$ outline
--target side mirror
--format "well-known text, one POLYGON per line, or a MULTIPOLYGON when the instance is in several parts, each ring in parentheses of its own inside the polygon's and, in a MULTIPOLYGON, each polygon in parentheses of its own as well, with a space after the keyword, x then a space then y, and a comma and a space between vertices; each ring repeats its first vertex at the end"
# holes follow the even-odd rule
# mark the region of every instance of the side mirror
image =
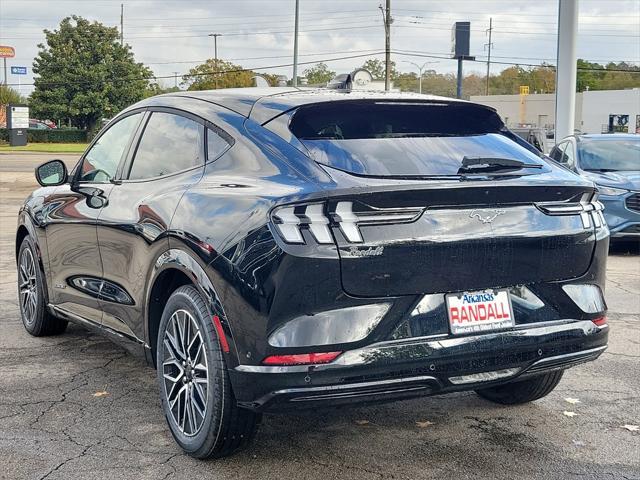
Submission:
POLYGON ((37 167, 35 171, 36 181, 42 186, 54 186, 61 185, 67 182, 68 176, 67 168, 63 161, 56 159, 47 162, 37 167))

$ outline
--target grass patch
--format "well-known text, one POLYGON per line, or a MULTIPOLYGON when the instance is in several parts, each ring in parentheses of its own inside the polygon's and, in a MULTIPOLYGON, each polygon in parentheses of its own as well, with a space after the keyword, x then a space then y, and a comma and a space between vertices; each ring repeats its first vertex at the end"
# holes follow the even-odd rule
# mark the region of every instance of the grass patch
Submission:
POLYGON ((54 153, 83 153, 87 146, 85 143, 30 143, 25 146, 17 147, 13 147, 6 144, 0 144, 0 153, 9 152, 31 152, 54 153))

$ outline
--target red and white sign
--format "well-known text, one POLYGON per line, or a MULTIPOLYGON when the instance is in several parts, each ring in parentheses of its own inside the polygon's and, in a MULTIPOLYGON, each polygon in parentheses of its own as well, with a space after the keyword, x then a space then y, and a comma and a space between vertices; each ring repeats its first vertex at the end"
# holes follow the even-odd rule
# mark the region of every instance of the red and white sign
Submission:
POLYGON ((489 290, 447 295, 446 299, 448 315, 452 334, 463 334, 508 328, 514 325, 513 312, 508 291, 503 289, 501 290, 489 290))
POLYGON ((14 47, 8 46, 0 45, 0 58, 11 58, 15 57, 15 51, 14 47))

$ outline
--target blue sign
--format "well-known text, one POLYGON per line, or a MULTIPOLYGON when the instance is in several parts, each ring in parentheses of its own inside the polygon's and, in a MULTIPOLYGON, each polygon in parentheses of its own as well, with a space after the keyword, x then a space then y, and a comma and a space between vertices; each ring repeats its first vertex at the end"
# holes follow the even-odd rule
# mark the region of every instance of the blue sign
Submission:
POLYGON ((27 73, 27 67, 17 66, 11 66, 11 74, 16 75, 26 75, 27 73))

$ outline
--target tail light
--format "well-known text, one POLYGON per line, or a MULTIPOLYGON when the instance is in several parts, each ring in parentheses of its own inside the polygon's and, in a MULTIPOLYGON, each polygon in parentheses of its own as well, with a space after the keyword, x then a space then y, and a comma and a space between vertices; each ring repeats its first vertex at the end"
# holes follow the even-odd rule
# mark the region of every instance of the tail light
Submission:
POLYGON ((263 365, 278 366, 317 364, 322 364, 329 363, 337 358, 342 352, 338 351, 336 352, 310 353, 301 354, 279 355, 268 356, 262 361, 263 365))
POLYGON ((544 213, 548 215, 580 215, 584 229, 591 228, 591 218, 593 221, 593 225, 597 228, 605 227, 606 223, 603 214, 604 205, 598 201, 598 192, 586 193, 582 195, 579 201, 567 202, 550 202, 538 203, 536 206, 544 213))
POLYGON ((302 229, 308 229, 316 242, 320 244, 333 244, 333 237, 331 231, 332 226, 338 227, 348 242, 353 243, 364 243, 359 226, 364 225, 373 225, 409 223, 418 219, 425 209, 421 207, 414 208, 380 209, 358 204, 359 210, 354 209, 354 203, 350 201, 337 202, 334 211, 328 211, 324 204, 320 203, 292 206, 285 206, 275 209, 272 214, 272 220, 282 238, 288 243, 295 244, 305 244, 302 229))
POLYGON ((592 319, 592 323, 593 323, 597 326, 603 326, 607 324, 607 320, 608 321, 606 316, 603 316, 592 319))

